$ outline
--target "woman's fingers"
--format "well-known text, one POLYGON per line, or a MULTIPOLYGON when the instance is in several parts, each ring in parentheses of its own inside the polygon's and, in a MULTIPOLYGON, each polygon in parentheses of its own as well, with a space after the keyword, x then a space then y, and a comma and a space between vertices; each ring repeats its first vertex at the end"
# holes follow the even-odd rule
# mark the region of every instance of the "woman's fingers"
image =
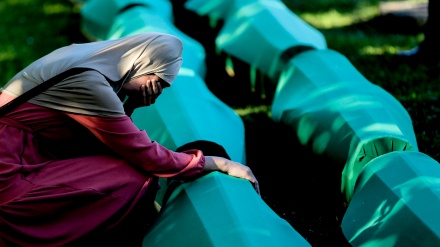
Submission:
POLYGON ((143 102, 144 105, 148 105, 147 102, 148 102, 147 100, 147 96, 146 87, 145 85, 141 85, 141 90, 143 102))
POLYGON ((260 195, 261 195, 258 181, 255 181, 253 184, 255 189, 259 196, 260 195))
POLYGON ((163 90, 162 85, 160 82, 160 80, 157 80, 156 83, 158 90, 158 95, 160 95, 161 94, 163 90))
POLYGON ((232 162, 231 166, 229 168, 227 173, 232 176, 243 178, 249 180, 253 185, 257 193, 260 195, 260 190, 258 181, 254 175, 252 171, 249 167, 238 163, 232 162))
POLYGON ((153 91, 152 84, 151 80, 147 80, 147 86, 146 84, 148 98, 149 102, 149 104, 153 104, 152 103, 154 99, 154 95, 153 91))
POLYGON ((159 80, 151 80, 151 83, 152 91, 156 99, 162 92, 162 87, 159 80))
POLYGON ((149 80, 152 89, 152 93, 155 95, 157 95, 159 90, 157 86, 157 81, 155 80, 151 80, 150 82, 149 80))
POLYGON ((147 106, 151 104, 154 104, 156 99, 162 92, 162 87, 159 81, 160 80, 147 80, 146 84, 144 85, 143 96, 146 95, 145 100, 146 98, 146 102, 143 104, 147 106))

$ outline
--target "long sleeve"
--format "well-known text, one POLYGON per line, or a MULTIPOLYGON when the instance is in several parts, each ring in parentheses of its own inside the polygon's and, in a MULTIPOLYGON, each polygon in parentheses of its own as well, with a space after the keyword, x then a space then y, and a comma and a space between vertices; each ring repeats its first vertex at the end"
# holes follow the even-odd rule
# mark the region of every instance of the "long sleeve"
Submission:
POLYGON ((88 129, 102 142, 130 163, 138 167, 147 172, 159 177, 189 177, 196 176, 201 173, 204 167, 205 161, 203 154, 200 150, 190 150, 183 152, 175 152, 166 148, 158 143, 151 140, 144 130, 139 130, 128 116, 116 117, 100 117, 65 113, 70 117, 88 129))

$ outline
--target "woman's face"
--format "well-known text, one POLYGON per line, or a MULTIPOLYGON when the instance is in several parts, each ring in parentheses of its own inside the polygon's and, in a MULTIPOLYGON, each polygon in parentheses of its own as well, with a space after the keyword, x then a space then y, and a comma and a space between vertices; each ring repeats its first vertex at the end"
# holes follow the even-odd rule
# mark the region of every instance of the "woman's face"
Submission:
POLYGON ((155 103, 156 100, 162 92, 163 88, 171 86, 156 75, 150 74, 135 78, 124 84, 121 89, 121 93, 123 93, 136 102, 136 105, 143 106, 148 106, 155 103))

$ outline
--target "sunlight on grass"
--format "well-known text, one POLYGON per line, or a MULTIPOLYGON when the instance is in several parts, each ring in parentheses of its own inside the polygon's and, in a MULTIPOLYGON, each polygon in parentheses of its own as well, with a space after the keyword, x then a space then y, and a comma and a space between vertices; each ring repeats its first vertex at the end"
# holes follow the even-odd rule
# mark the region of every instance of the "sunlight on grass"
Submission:
POLYGON ((360 52, 363 55, 382 55, 387 53, 394 54, 398 51, 402 49, 400 48, 395 46, 385 45, 383 46, 367 46, 362 48, 360 52))
POLYGON ((353 10, 352 12, 346 13, 341 13, 333 9, 326 12, 318 13, 304 13, 298 16, 314 27, 320 29, 327 29, 338 28, 346 26, 349 26, 362 21, 368 20, 380 14, 377 6, 369 6, 353 10))
POLYGON ((16 58, 16 52, 14 52, 14 48, 12 46, 8 46, 5 50, 1 49, 0 54, 0 62, 8 61, 9 60, 11 61, 16 58))
POLYGON ((71 12, 71 8, 69 6, 61 4, 44 4, 43 9, 45 14, 49 15, 52 14, 58 14, 69 13, 71 12))
MULTIPOLYGON (((396 45, 395 45, 383 44, 385 45, 377 46, 369 45, 365 46, 360 49, 360 54, 363 55, 376 55, 391 54, 395 54, 399 51, 408 49, 408 47, 404 47, 396 45)), ((417 43, 421 42, 424 38, 424 34, 420 34, 416 36, 417 43)))
POLYGON ((254 113, 266 113, 269 117, 271 116, 270 112, 271 110, 271 106, 269 105, 262 105, 258 106, 249 106, 245 108, 237 108, 233 110, 240 116, 243 116, 248 115, 254 113))

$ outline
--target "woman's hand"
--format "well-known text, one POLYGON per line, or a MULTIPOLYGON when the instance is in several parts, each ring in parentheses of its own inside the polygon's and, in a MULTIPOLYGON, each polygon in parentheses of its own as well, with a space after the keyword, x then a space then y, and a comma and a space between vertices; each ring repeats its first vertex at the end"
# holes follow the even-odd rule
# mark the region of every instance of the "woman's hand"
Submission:
POLYGON ((121 91, 118 95, 127 95, 128 98, 124 105, 124 110, 129 117, 137 107, 148 106, 156 102, 157 97, 159 97, 163 90, 163 88, 167 86, 166 82, 161 82, 161 79, 157 76, 153 74, 149 75, 146 75, 139 77, 133 79, 123 85, 121 91))
POLYGON ((247 166, 241 164, 237 162, 229 160, 225 158, 214 156, 205 156, 205 166, 204 171, 220 171, 232 176, 249 180, 253 185, 257 193, 260 195, 260 191, 258 182, 251 169, 247 166))
POLYGON ((155 102, 158 96, 159 97, 163 90, 159 79, 154 79, 150 80, 146 80, 145 84, 141 84, 140 89, 140 90, 142 94, 143 102, 143 106, 148 106, 155 103, 155 102))

